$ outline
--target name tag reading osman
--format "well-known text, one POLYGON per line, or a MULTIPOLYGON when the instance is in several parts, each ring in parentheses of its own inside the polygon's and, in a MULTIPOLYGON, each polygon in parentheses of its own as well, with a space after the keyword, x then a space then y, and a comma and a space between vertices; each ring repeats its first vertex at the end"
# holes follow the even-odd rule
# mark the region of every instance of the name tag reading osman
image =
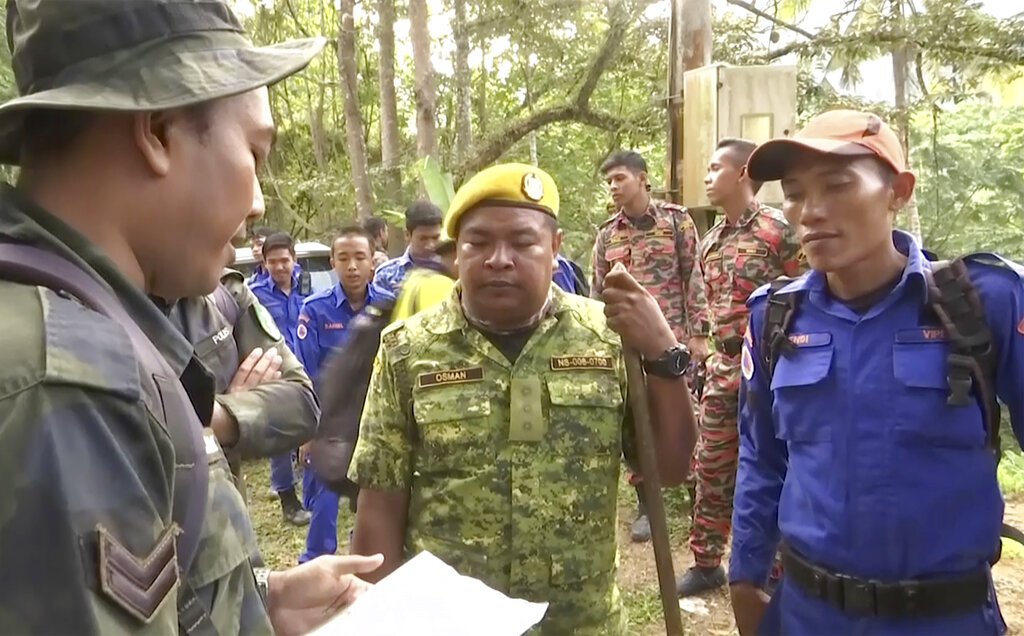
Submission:
POLYGON ((483 379, 483 372, 482 367, 472 367, 470 368, 448 370, 419 374, 417 379, 419 388, 439 385, 465 383, 479 381, 483 379))

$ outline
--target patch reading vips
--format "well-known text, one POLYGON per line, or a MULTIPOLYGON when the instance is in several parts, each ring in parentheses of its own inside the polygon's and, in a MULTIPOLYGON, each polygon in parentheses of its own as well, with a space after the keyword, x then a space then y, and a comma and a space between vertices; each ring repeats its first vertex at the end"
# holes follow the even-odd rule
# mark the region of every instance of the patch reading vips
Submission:
POLYGON ((558 356, 550 358, 550 363, 551 369, 556 371, 561 370, 602 369, 613 369, 613 358, 609 357, 593 356, 558 356))
POLYGON ((418 374, 418 388, 440 385, 464 383, 478 381, 483 379, 483 372, 482 367, 473 367, 469 368, 448 370, 418 374))

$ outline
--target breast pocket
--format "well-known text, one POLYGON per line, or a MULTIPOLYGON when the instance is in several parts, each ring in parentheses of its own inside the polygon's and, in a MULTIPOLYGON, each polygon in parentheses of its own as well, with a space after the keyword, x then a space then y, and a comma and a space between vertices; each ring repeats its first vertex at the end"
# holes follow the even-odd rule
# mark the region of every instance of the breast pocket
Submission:
POLYGON ((897 436, 901 440, 938 446, 979 447, 986 443, 982 410, 973 390, 969 404, 962 406, 948 405, 949 385, 947 377, 948 344, 941 342, 927 342, 913 343, 896 341, 893 352, 893 369, 899 393, 893 405, 900 415, 896 428, 897 436))
POLYGON ((416 388, 413 395, 413 411, 420 441, 420 453, 416 469, 422 472, 457 470, 470 466, 492 465, 498 451, 498 446, 494 428, 489 421, 491 410, 490 396, 485 391, 475 391, 466 384, 444 387, 416 388))
POLYGON ((778 427, 778 437, 789 442, 826 442, 831 440, 832 425, 829 416, 835 407, 834 377, 830 377, 833 360, 833 344, 809 347, 797 347, 793 353, 779 357, 771 382, 773 397, 773 411, 778 427))
POLYGON ((549 434, 565 447, 568 455, 581 459, 610 454, 617 456, 621 453, 621 426, 623 414, 623 398, 617 377, 612 371, 582 370, 554 372, 546 378, 549 402, 549 434))
POLYGON ((216 392, 224 394, 240 363, 237 345, 233 336, 233 327, 226 324, 220 331, 198 343, 195 347, 196 356, 206 369, 214 376, 216 392))

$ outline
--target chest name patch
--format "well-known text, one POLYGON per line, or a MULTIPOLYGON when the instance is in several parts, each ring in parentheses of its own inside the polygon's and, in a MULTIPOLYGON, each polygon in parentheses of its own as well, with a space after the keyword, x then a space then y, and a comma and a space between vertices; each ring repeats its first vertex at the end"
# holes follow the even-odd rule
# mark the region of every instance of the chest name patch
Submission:
POLYGON ((946 330, 941 327, 935 326, 933 327, 924 327, 912 329, 901 330, 896 333, 896 343, 916 343, 943 342, 949 339, 946 330))
POLYGON ((557 356, 550 359, 550 363, 551 369, 555 371, 564 370, 605 369, 613 369, 613 358, 609 357, 595 356, 557 356))
POLYGON ((419 388, 441 385, 465 383, 479 381, 483 379, 483 372, 482 367, 472 367, 469 368, 449 370, 419 374, 417 380, 419 388))
POLYGON ((831 333, 804 333, 802 334, 791 334, 788 338, 791 344, 798 347, 811 347, 827 345, 831 342, 831 333))
POLYGON ((212 337, 212 341, 214 344, 218 344, 224 340, 230 335, 232 331, 232 327, 230 326, 226 326, 218 332, 212 337))
POLYGON ((329 321, 324 323, 324 330, 335 330, 344 329, 344 323, 340 322, 333 322, 329 321))

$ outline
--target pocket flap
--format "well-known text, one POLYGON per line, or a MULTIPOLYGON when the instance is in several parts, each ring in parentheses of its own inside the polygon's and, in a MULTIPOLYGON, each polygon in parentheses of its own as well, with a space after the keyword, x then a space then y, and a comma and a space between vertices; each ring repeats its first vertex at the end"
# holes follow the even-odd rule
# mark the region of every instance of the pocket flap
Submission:
POLYGON ((486 416, 490 415, 490 398, 484 391, 476 395, 468 387, 462 386, 454 387, 432 387, 414 390, 413 408, 415 420, 422 424, 436 422, 453 421, 486 416))
POLYGON ((549 375, 546 380, 551 404, 561 406, 593 406, 613 408, 622 404, 622 396, 617 377, 612 371, 592 370, 572 372, 561 372, 565 375, 549 375))
POLYGON ((898 341, 894 344, 893 359, 893 369, 895 378, 905 386, 919 388, 948 389, 947 368, 948 347, 942 342, 902 342, 898 341))
POLYGON ((776 364, 771 384, 771 390, 786 387, 807 386, 817 384, 827 377, 830 369, 833 355, 833 346, 829 344, 824 346, 798 347, 793 353, 780 356, 776 364))

